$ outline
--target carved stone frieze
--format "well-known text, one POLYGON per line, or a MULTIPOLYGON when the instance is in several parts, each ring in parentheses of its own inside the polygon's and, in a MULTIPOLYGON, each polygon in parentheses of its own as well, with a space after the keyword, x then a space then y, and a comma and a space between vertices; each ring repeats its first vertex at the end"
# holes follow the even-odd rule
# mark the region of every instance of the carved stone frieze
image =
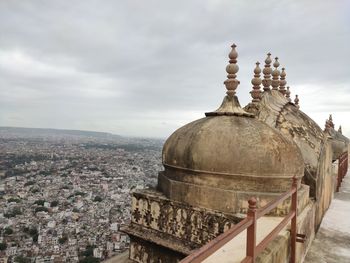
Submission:
POLYGON ((172 201, 163 196, 159 196, 159 192, 154 191, 142 192, 136 192, 132 194, 131 223, 162 232, 177 238, 180 240, 184 240, 192 242, 194 246, 199 245, 203 245, 217 236, 222 233, 236 223, 238 223, 240 219, 232 215, 206 209, 189 206, 183 203, 172 201))

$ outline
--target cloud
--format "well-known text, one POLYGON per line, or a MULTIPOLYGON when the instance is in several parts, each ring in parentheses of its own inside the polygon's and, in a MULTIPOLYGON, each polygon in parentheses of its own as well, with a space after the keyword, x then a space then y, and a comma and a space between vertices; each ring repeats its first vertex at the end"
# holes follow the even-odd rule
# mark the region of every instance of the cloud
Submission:
POLYGON ((96 1, 77 1, 73 6, 70 1, 0 1, 0 28, 1 32, 0 55, 0 125, 86 129, 108 131, 124 135, 155 136, 167 137, 174 129, 189 121, 203 116, 204 112, 216 109, 225 93, 223 82, 226 77, 225 68, 230 45, 234 40, 238 46, 240 70, 237 77, 241 82, 238 93, 242 106, 250 101, 251 80, 254 64, 258 59, 262 63, 268 51, 280 57, 281 65, 286 66, 287 80, 293 93, 300 95, 302 108, 306 113, 327 116, 331 112, 349 113, 348 100, 350 77, 348 70, 350 21, 347 14, 350 8, 347 1, 197 1, 96 1))

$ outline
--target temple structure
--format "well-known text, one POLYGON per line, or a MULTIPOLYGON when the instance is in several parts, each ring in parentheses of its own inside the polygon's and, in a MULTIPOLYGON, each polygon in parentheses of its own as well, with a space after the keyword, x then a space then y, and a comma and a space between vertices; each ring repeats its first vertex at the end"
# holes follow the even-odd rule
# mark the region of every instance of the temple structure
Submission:
MULTIPOLYGON (((162 156, 164 171, 159 172, 157 189, 136 190, 132 193, 131 222, 124 230, 131 238, 129 259, 134 262, 177 262, 239 222, 247 211, 248 205, 247 200, 253 196, 257 199, 257 205, 262 206, 289 189, 293 177, 297 177, 298 187, 298 231, 307 235, 307 240, 298 249, 298 261, 302 260, 332 199, 335 186, 335 167, 332 163, 348 149, 349 141, 340 131, 335 131, 332 120, 327 120, 324 131, 299 108, 299 99, 297 94, 293 104, 290 98, 291 91, 287 85, 285 68, 279 69, 280 62, 276 56, 273 65, 270 52, 267 56, 263 71, 256 62, 252 82, 253 88, 251 92, 252 102, 242 109, 236 94, 236 90, 240 83, 237 79, 238 66, 236 46, 232 45, 226 70, 228 74, 224 83, 227 91, 220 107, 216 110, 205 113, 205 117, 194 121, 176 130, 165 142, 162 156), (264 76, 260 78, 262 72, 264 76)), ((272 257, 282 259, 288 256, 288 249, 281 250, 281 246, 288 247, 288 232, 276 247, 272 244, 261 256, 268 262, 283 262, 271 260, 272 257)), ((288 213, 291 200, 286 200, 269 215, 282 216, 288 213)))

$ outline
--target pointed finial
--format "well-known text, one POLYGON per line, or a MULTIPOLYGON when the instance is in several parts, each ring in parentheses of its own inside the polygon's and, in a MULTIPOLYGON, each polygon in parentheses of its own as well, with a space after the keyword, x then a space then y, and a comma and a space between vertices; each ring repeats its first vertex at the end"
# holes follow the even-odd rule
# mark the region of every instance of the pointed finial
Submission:
POLYGON ((256 62, 256 66, 254 70, 254 76, 251 81, 251 82, 253 86, 253 90, 250 92, 253 99, 252 101, 253 103, 258 102, 260 101, 261 97, 261 93, 260 86, 262 82, 261 77, 260 79, 261 69, 259 66, 260 63, 258 62, 256 62))
POLYGON ((329 125, 334 129, 335 126, 334 125, 332 115, 331 113, 329 116, 329 125))
POLYGON ((329 119, 326 119, 325 123, 325 127, 324 131, 328 131, 331 127, 329 119))
POLYGON ((265 60, 265 65, 263 70, 264 78, 262 81, 263 87, 264 85, 263 90, 266 91, 270 90, 271 82, 271 72, 272 74, 271 64, 272 60, 271 59, 271 53, 269 53, 268 52, 267 57, 265 60))
POLYGON ((294 103, 297 108, 299 109, 300 108, 298 95, 295 95, 294 103))
POLYGON ((284 96, 286 93, 285 86, 287 83, 287 81, 285 79, 286 75, 285 68, 282 68, 282 70, 280 74, 279 86, 279 90, 284 96))
POLYGON ((229 63, 226 68, 226 72, 228 73, 227 78, 224 82, 225 86, 226 86, 227 92, 226 92, 229 97, 233 97, 235 95, 236 91, 235 91, 240 83, 236 78, 236 74, 239 70, 239 68, 237 64, 237 60, 238 54, 236 50, 235 51, 236 45, 232 43, 231 47, 232 49, 228 56, 230 60, 229 59, 229 63))
POLYGON ((278 90, 279 83, 279 79, 280 71, 276 68, 278 68, 280 64, 278 60, 278 57, 276 57, 274 62, 273 65, 275 68, 272 72, 272 90, 278 90))
POLYGON ((340 124, 338 131, 338 132, 342 134, 342 126, 340 124))
POLYGON ((290 88, 288 85, 287 88, 285 95, 288 101, 291 102, 290 93, 291 95, 290 88))
POLYGON ((238 72, 239 68, 237 64, 237 60, 238 54, 236 50, 235 51, 236 46, 234 43, 231 47, 231 51, 228 56, 229 56, 229 63, 226 68, 227 74, 228 72, 227 78, 224 82, 227 90, 227 94, 224 98, 221 105, 217 110, 211 112, 207 112, 204 114, 208 117, 228 115, 226 116, 239 116, 250 117, 254 118, 255 116, 254 114, 247 112, 241 108, 238 98, 235 95, 237 87, 240 83, 236 78, 236 73, 238 72))

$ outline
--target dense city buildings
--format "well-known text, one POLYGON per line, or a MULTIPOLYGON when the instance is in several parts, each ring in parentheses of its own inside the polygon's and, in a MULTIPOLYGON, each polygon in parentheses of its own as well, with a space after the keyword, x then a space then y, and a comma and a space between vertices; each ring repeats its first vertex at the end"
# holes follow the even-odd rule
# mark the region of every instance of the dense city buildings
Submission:
POLYGON ((130 191, 155 186, 157 173, 162 168, 160 152, 162 144, 161 140, 125 138, 109 134, 69 131, 18 129, 0 128, 0 262, 98 262, 124 251, 129 247, 129 237, 118 230, 130 221, 130 191))

